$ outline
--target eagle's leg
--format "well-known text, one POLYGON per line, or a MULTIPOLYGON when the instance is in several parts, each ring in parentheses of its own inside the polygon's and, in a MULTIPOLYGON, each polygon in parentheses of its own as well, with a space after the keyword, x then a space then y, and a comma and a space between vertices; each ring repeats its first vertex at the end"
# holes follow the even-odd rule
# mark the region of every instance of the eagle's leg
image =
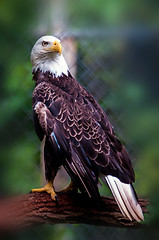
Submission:
POLYGON ((54 186, 53 185, 53 181, 49 181, 43 188, 32 189, 32 192, 46 192, 51 195, 51 198, 55 201, 57 201, 57 196, 55 192, 54 186))
POLYGON ((56 162, 56 157, 54 155, 54 151, 53 153, 52 147, 48 139, 44 137, 44 154, 45 172, 45 176, 48 183, 42 188, 36 189, 32 189, 32 192, 46 192, 51 195, 51 198, 55 201, 57 201, 57 196, 55 192, 55 189, 53 185, 53 182, 58 170, 59 166, 59 162, 57 160, 56 162))
POLYGON ((78 189, 77 188, 73 181, 71 180, 70 184, 68 185, 70 186, 68 186, 64 189, 60 192, 73 192, 71 191, 76 192, 77 192, 78 189))

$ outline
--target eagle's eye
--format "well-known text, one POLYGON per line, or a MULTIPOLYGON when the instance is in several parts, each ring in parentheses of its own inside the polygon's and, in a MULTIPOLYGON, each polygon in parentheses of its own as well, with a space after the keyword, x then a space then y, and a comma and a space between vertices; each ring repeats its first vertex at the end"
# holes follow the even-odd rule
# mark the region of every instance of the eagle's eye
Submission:
POLYGON ((42 44, 42 46, 47 46, 49 43, 47 41, 43 41, 42 44))

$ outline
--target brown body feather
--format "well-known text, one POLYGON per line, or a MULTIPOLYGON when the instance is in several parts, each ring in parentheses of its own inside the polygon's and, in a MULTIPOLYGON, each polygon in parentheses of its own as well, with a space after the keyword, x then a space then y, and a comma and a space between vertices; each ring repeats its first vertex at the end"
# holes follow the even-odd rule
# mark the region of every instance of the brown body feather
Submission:
POLYGON ((45 150, 45 160, 46 176, 47 180, 55 176, 60 165, 63 165, 71 177, 76 183, 80 190, 85 193, 90 197, 95 198, 99 197, 98 187, 97 186, 99 174, 110 175, 115 176, 125 183, 130 183, 134 182, 134 172, 128 155, 124 147, 116 137, 113 128, 108 119, 105 113, 99 105, 89 93, 69 74, 68 76, 64 75, 60 77, 56 78, 48 72, 43 73, 38 70, 34 75, 33 80, 36 80, 36 85, 33 95, 33 100, 34 120, 36 132, 41 141, 46 135, 45 150))

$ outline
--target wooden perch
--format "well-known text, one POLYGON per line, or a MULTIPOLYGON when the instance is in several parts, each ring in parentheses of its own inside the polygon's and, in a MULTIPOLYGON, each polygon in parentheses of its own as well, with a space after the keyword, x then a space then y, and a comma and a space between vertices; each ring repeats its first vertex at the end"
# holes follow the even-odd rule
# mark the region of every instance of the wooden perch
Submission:
MULTIPOLYGON (((47 193, 43 193, 32 193, 11 198, 6 200, 0 201, 0 231, 9 231, 18 229, 43 223, 47 224, 68 223, 82 223, 98 225, 104 226, 125 227, 130 227, 142 225, 134 221, 130 221, 124 218, 120 212, 118 207, 114 199, 106 197, 102 197, 99 207, 89 200, 85 199, 82 194, 64 193, 58 193, 58 203, 54 202, 47 193)), ((143 212, 147 212, 146 206, 149 204, 147 200, 140 199, 139 201, 143 210, 143 212)))

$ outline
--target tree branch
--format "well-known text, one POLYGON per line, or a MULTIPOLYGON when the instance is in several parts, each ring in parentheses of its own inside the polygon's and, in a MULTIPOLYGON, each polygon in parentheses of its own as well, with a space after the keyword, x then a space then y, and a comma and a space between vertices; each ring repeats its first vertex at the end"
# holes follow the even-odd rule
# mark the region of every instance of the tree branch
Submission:
MULTIPOLYGON (((68 223, 82 223, 100 225, 106 226, 125 227, 136 227, 142 225, 134 221, 130 221, 124 218, 120 212, 118 206, 113 198, 103 197, 101 199, 101 203, 97 205, 91 201, 86 199, 82 194, 64 193, 60 192, 62 193, 58 193, 58 203, 54 202, 47 193, 33 193, 19 196, 7 199, 0 202, 0 231, 7 231, 24 228, 25 227, 43 223, 47 224, 68 223)), ((146 206, 149 204, 147 200, 140 199, 139 201, 144 213, 147 212, 146 206)))

